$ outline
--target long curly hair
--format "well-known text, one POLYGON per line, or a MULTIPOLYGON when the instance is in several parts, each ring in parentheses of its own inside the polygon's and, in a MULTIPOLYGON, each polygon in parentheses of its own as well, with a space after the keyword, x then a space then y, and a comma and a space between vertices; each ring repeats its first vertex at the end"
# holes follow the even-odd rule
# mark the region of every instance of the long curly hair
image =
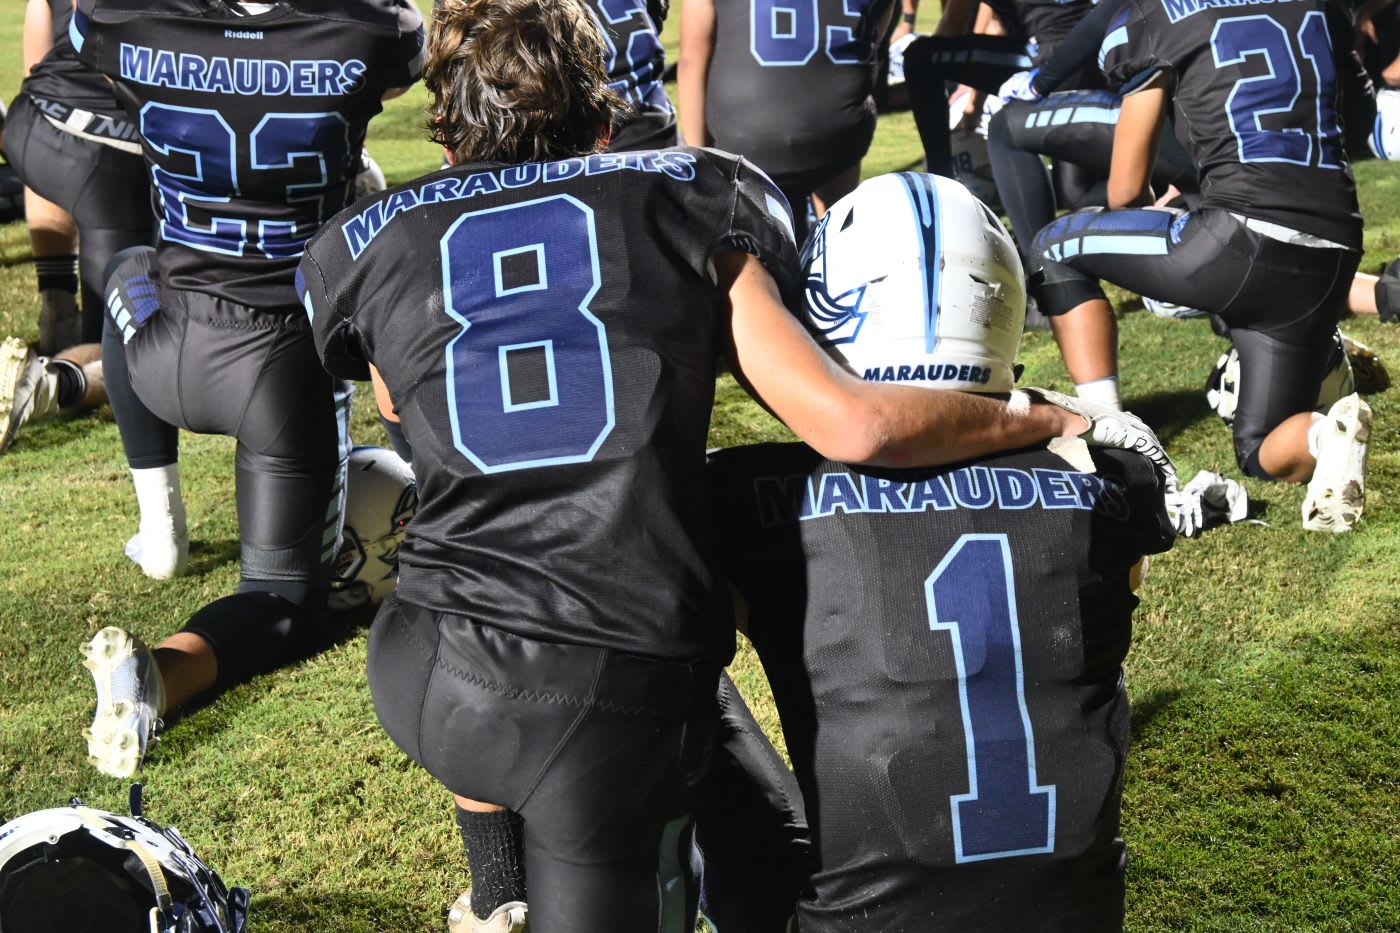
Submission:
POLYGON ((429 126, 432 140, 449 149, 457 163, 480 162, 519 163, 554 160, 598 151, 605 145, 611 128, 626 106, 607 86, 604 39, 594 18, 580 0, 441 0, 435 11, 423 76, 432 97, 429 126))

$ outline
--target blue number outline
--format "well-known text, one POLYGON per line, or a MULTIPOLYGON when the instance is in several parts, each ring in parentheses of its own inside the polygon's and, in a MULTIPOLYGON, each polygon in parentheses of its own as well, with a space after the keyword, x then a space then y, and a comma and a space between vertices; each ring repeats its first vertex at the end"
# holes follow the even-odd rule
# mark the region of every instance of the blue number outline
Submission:
MULTIPOLYGON (((629 68, 628 75, 634 90, 632 94, 638 104, 649 104, 669 112, 673 109, 658 75, 648 66, 649 76, 644 82, 640 73, 644 64, 650 66, 658 52, 664 55, 664 50, 660 43, 659 32, 643 0, 623 0, 627 11, 616 17, 608 8, 612 0, 597 0, 597 6, 602 15, 602 36, 608 51, 606 70, 609 76, 614 74, 620 54, 624 54, 629 68), (627 37, 627 47, 624 53, 617 48, 608 26, 623 23, 639 16, 647 28, 630 32, 627 37), (647 54, 646 48, 637 49, 648 42, 652 44, 652 54, 647 54), (655 92, 658 87, 663 92, 658 96, 655 92)), ((628 92, 628 80, 619 79, 609 83, 610 88, 620 94, 628 92)))
MULTIPOLYGON (((825 52, 829 60, 836 64, 861 64, 864 58, 857 52, 848 58, 838 57, 834 50, 838 46, 854 45, 861 40, 855 33, 853 28, 846 26, 827 26, 825 52)), ((866 9, 872 0, 844 0, 843 10, 846 15, 859 19, 863 17, 866 9)))
MULTIPOLYGON (((147 114, 153 111, 169 111, 195 114, 214 117, 226 131, 227 137, 231 185, 235 194, 240 192, 237 165, 236 134, 218 111, 205 108, 195 108, 165 104, 152 101, 145 104, 139 113, 141 134, 151 148, 168 157, 172 151, 192 156, 196 167, 196 175, 183 175, 152 164, 151 168, 152 182, 162 209, 159 221, 160 238, 200 250, 241 257, 247 238, 247 221, 230 218, 212 217, 207 231, 190 223, 185 192, 176 192, 176 199, 180 206, 179 214, 181 226, 192 233, 206 235, 212 239, 218 240, 218 223, 230 223, 241 232, 236 250, 183 237, 170 233, 167 217, 177 213, 167 208, 167 194, 160 184, 160 175, 189 182, 204 183, 204 152, 184 148, 174 145, 163 146, 146 131, 147 114)), ((191 195, 190 200, 209 204, 230 203, 231 197, 210 197, 191 195)))
POLYGON ((755 60, 765 67, 799 67, 808 63, 817 52, 821 42, 821 26, 817 0, 749 0, 750 37, 750 51, 755 60), (769 21, 765 26, 771 39, 799 39, 797 28, 799 20, 799 4, 807 4, 810 8, 814 28, 810 37, 810 48, 801 60, 781 61, 770 61, 760 54, 757 45, 759 25, 758 6, 760 2, 769 3, 769 21), (791 11, 793 18, 793 34, 779 37, 776 32, 776 15, 779 10, 791 11))
MULTIPOLYGON (((1323 89, 1329 84, 1335 88, 1337 80, 1335 62, 1332 57, 1331 41, 1324 12, 1314 10, 1307 13, 1298 33, 1299 47, 1304 57, 1311 63, 1317 82, 1318 93, 1315 98, 1317 127, 1319 135, 1318 167, 1340 169, 1341 161, 1329 162, 1324 141, 1323 89), (1309 51, 1307 38, 1309 29, 1315 23, 1320 26, 1322 37, 1327 43, 1320 55, 1309 51), (1330 72, 1328 78, 1324 79, 1323 72, 1324 63, 1330 72)), ((1340 139, 1343 134, 1334 105, 1331 109, 1333 138, 1340 139)))
MULTIPOLYGON (((464 213, 453 222, 440 239, 439 248, 442 267, 444 312, 463 328, 445 347, 448 408, 454 447, 485 475, 546 466, 590 462, 616 425, 612 368, 605 324, 591 313, 588 306, 601 286, 601 279, 594 213, 589 206, 570 195, 562 194, 464 213), (470 218, 489 214, 523 209, 556 200, 565 200, 580 210, 586 220, 592 279, 591 287, 581 300, 577 309, 597 330, 606 412, 606 423, 586 453, 491 465, 483 461, 465 444, 457 406, 455 348, 473 325, 454 308, 452 280, 452 260, 448 244, 459 226, 470 218)), ((511 409, 507 375, 502 372, 502 412, 516 411, 547 406, 526 404, 511 409)), ((548 354, 551 394, 554 406, 559 403, 551 349, 548 354)), ((493 251, 493 267, 499 271, 498 254, 493 251)), ((498 361, 505 361, 498 348, 498 361)), ((493 287, 500 284, 498 277, 493 287)), ((542 268, 542 277, 548 273, 542 268)))
POLYGON ((1330 56, 1331 41, 1323 12, 1311 11, 1305 15, 1295 37, 1272 17, 1262 14, 1224 18, 1216 23, 1210 39, 1215 66, 1243 65, 1250 56, 1262 55, 1268 68, 1267 74, 1238 78, 1226 100, 1226 114, 1241 163, 1280 163, 1331 169, 1342 168, 1340 121, 1335 109, 1336 70, 1330 56), (1265 130, 1260 118, 1281 113, 1291 117, 1304 90, 1298 50, 1311 66, 1316 81, 1314 107, 1315 126, 1312 132, 1302 126, 1290 126, 1275 130, 1265 130), (1237 96, 1250 85, 1286 84, 1292 82, 1292 96, 1286 107, 1252 108, 1244 104, 1244 113, 1252 124, 1243 134, 1236 118, 1237 96), (1287 59, 1271 54, 1268 42, 1261 43, 1252 21, 1260 21, 1274 31, 1287 59), (1242 48, 1222 52, 1221 41, 1234 42, 1241 29, 1247 34, 1240 37, 1242 48), (1304 158, 1288 158, 1289 148, 1300 149, 1299 141, 1307 143, 1304 158), (1319 30, 1325 49, 1310 49, 1319 30), (1261 150, 1281 150, 1279 155, 1257 154, 1261 150), (1329 158, 1329 148, 1336 148, 1335 158, 1329 158))
MULTIPOLYGON (((326 199, 330 192, 328 187, 330 175, 325 150, 308 150, 288 152, 283 163, 262 163, 259 157, 259 137, 266 126, 277 120, 333 120, 339 122, 343 130, 344 147, 342 151, 349 155, 349 122, 338 112, 299 113, 275 112, 265 114, 249 135, 250 167, 255 170, 292 169, 297 158, 314 158, 318 161, 321 176, 319 181, 286 185, 286 199, 289 204, 316 201, 318 230, 343 204, 327 211, 326 199), (293 192, 302 189, 312 189, 306 196, 294 196, 293 192)), ((268 251, 266 244, 269 231, 290 228, 288 236, 295 236, 299 225, 286 221, 271 221, 259 220, 257 247, 266 257, 274 258, 274 254, 268 251)), ((300 248, 290 256, 300 255, 300 248)), ((303 244, 309 236, 302 239, 303 244)))
POLYGON ((925 592, 930 630, 949 632, 958 679, 960 705, 967 759, 968 792, 950 796, 956 863, 963 863, 1054 852, 1057 785, 1038 785, 1033 730, 1025 698, 1024 674, 1019 624, 1008 536, 1003 533, 962 535, 925 580, 925 592), (935 585, 968 544, 977 541, 992 541, 999 545, 1006 591, 1010 631, 1014 653, 1017 699, 1026 747, 1028 794, 1032 796, 1046 796, 1048 804, 1047 840, 1043 846, 1032 846, 1015 850, 968 854, 963 849, 961 805, 979 801, 976 760, 976 742, 967 690, 968 674, 962 650, 960 621, 940 619, 935 598, 935 585))

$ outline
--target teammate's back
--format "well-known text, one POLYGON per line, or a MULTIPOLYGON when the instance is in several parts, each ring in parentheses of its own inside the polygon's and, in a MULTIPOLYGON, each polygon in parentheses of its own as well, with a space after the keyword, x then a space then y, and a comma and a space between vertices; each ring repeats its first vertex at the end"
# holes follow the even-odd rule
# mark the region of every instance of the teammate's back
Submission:
POLYGON ((1131 637, 1131 569, 1142 556, 1169 548, 1173 535, 1164 513, 1161 484, 1146 458, 1116 451, 1094 453, 1095 473, 1080 472, 1043 447, 1001 455, 948 469, 910 473, 871 472, 827 461, 802 444, 727 449, 712 458, 710 478, 729 574, 750 605, 749 633, 773 686, 786 740, 818 838, 818 863, 799 913, 803 929, 913 931, 984 929, 1107 930, 1121 927, 1124 851, 1117 820, 1129 714, 1120 671, 1131 637))
POLYGON ((727 657, 732 648, 727 601, 712 577, 701 460, 687 453, 703 447, 723 327, 723 297, 708 269, 711 256, 736 245, 759 255, 778 280, 790 288, 796 258, 782 196, 748 162, 716 152, 682 147, 657 152, 605 154, 507 167, 477 165, 448 169, 358 203, 310 245, 303 271, 319 344, 333 370, 363 375, 360 340, 374 358, 397 361, 385 378, 413 447, 422 500, 401 558, 401 598, 536 637, 566 637, 583 644, 620 644, 641 655, 727 657), (420 257, 420 275, 391 274, 407 253, 420 257), (597 554, 610 554, 608 574, 596 572, 597 554))
POLYGON ((115 81, 118 99, 139 123, 154 185, 152 196, 160 222, 159 265, 165 285, 213 294, 250 306, 285 307, 297 303, 291 281, 297 257, 314 230, 345 205, 369 119, 379 111, 384 92, 416 81, 422 42, 422 19, 408 0, 322 0, 249 6, 217 0, 81 0, 69 29, 80 58, 115 81), (103 25, 89 39, 89 22, 103 25))

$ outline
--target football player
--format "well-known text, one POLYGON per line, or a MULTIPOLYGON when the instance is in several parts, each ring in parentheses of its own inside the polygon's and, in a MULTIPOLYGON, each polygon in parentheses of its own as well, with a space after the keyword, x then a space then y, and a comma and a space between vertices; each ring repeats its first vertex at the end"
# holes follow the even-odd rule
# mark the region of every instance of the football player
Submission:
POLYGON ((1242 389, 1233 428, 1237 460, 1245 473, 1258 478, 1310 484, 1302 507, 1305 528, 1347 531, 1362 513, 1370 408, 1355 394, 1342 399, 1323 417, 1312 410, 1327 363, 1336 322, 1344 311, 1361 252, 1361 221, 1338 113, 1342 102, 1335 48, 1350 34, 1346 16, 1335 4, 1308 0, 1282 5, 1248 2, 1221 8, 1192 1, 1129 0, 1108 27, 1100 55, 1105 75, 1123 98, 1114 141, 1107 211, 1080 211, 1058 219, 1038 233, 1032 250, 1045 269, 1038 305, 1047 314, 1069 313, 1104 322, 1097 339, 1077 348, 1115 372, 1111 310, 1095 280, 1101 278, 1155 298, 1215 313, 1228 325, 1240 358, 1242 389), (1173 105, 1180 138, 1200 170, 1201 208, 1187 212, 1150 209, 1149 177, 1164 116, 1173 105))
MULTIPOLYGON (((803 444, 769 444, 723 450, 712 456, 708 475, 726 574, 748 603, 748 630, 769 678, 813 834, 811 875, 796 905, 802 933, 1005 930, 1099 933, 1123 929, 1125 847, 1117 831, 1130 714, 1121 667, 1129 647, 1139 561, 1173 544, 1161 480, 1145 457, 1122 451, 1056 451, 1041 444, 934 469, 874 469, 843 464, 803 444)), ((906 384, 1003 397, 1010 393, 1024 312, 1023 272, 1015 246, 996 218, 953 180, 902 173, 872 178, 832 208, 805 251, 807 322, 845 367, 872 380, 907 371, 906 384), (943 229, 959 231, 935 258, 926 250, 926 202, 943 229)), ((732 878, 731 858, 781 864, 807 855, 790 810, 761 754, 721 755, 708 794, 718 804, 700 815, 707 877, 732 878), (754 819, 745 808, 756 795, 775 804, 778 818, 754 819), (748 827, 769 827, 776 849, 748 827), (728 816, 734 806, 746 816, 740 828, 728 816)), ((713 903, 727 896, 724 884, 706 885, 713 903)))
POLYGON ((609 87, 630 106, 612 129, 608 147, 613 152, 649 150, 674 146, 677 142, 676 114, 663 83, 665 67, 664 52, 659 35, 669 8, 669 0, 586 0, 601 29, 604 39, 605 68, 609 78, 609 87))
POLYGON ((115 258, 107 289, 112 319, 123 338, 133 386, 144 405, 169 424, 235 437, 242 576, 237 593, 207 604, 153 651, 122 629, 103 628, 83 650, 98 693, 96 716, 86 735, 93 764, 107 773, 128 776, 139 764, 160 717, 197 697, 214 694, 294 657, 314 636, 316 618, 325 604, 340 522, 349 392, 321 369, 293 280, 304 244, 323 222, 346 204, 368 124, 386 95, 417 80, 423 42, 422 18, 409 0, 332 0, 312 5, 196 0, 80 0, 71 23, 72 44, 81 60, 112 79, 119 100, 140 132, 161 230, 157 246, 126 251, 115 258))
POLYGON ((956 131, 969 132, 981 121, 986 92, 995 92, 1014 74, 1031 68, 1033 62, 1051 54, 1057 44, 1090 9, 1090 0, 1071 0, 1061 3, 1050 0, 1002 0, 990 5, 973 0, 949 0, 933 34, 916 40, 904 50, 904 73, 910 101, 924 150, 926 167, 931 172, 950 178, 954 173, 950 141, 949 95, 944 84, 955 81, 974 90, 962 95, 966 116, 956 131))
MULTIPOLYGON (((156 228, 150 202, 150 182, 141 152, 139 130, 116 99, 111 82, 78 59, 68 28, 74 11, 71 0, 30 0, 26 16, 26 54, 38 50, 40 35, 49 39, 48 47, 22 84, 5 129, 10 158, 32 192, 26 204, 35 211, 30 227, 42 293, 39 353, 49 357, 67 345, 103 341, 107 358, 104 381, 119 427, 140 510, 140 530, 125 549, 149 577, 168 578, 183 570, 188 548, 178 472, 178 437, 176 429, 151 413, 131 389, 118 331, 105 323, 104 277, 109 263, 119 251, 153 242, 156 228), (63 288, 52 287, 71 258, 56 255, 64 238, 54 224, 66 212, 72 216, 81 245, 82 316, 63 288)), ((24 411, 23 400, 12 398, 12 413, 24 411)), ((39 359, 29 359, 26 367, 42 371, 39 359)), ((12 438, 20 423, 12 418, 8 432, 12 438)))
POLYGON ((683 137, 690 145, 715 147, 747 157, 772 178, 793 206, 798 244, 806 238, 808 197, 818 219, 827 206, 854 188, 859 179, 860 163, 872 141, 877 120, 873 92, 878 70, 877 51, 893 17, 895 0, 820 0, 794 5, 771 0, 687 0, 683 7, 678 75, 683 137))
MULTIPOLYGON (((457 796, 474 889, 454 907, 456 929, 517 927, 527 879, 535 931, 686 931, 694 890, 686 883, 691 789, 705 770, 720 670, 734 651, 733 625, 703 490, 704 448, 718 358, 728 348, 730 369, 799 434, 834 457, 891 464, 944 462, 1086 430, 1086 419, 1037 403, 1017 415, 1002 401, 863 383, 835 368, 781 303, 799 287, 790 215, 779 190, 742 157, 689 147, 634 154, 600 153, 620 101, 606 88, 601 35, 580 0, 445 0, 437 7, 424 75, 432 97, 430 125, 453 167, 356 203, 311 241, 299 270, 318 349, 332 373, 379 380, 413 447, 420 502, 400 554, 399 590, 385 604, 371 631, 368 670, 377 714, 391 738, 457 796)), ((1087 431, 1157 449, 1141 423, 1095 408, 1087 431)))

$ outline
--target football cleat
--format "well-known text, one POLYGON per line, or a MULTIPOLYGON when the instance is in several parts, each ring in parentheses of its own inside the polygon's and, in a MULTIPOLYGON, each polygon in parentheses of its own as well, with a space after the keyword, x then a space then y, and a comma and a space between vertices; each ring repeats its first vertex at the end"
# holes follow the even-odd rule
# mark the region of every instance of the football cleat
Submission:
POLYGON ((528 933, 528 908, 524 902, 516 901, 508 902, 497 907, 487 919, 480 919, 472 911, 470 901, 470 888, 456 899, 449 910, 447 919, 448 933, 528 933))
POLYGON ((101 772, 116 777, 130 777, 139 766, 161 723, 159 717, 164 707, 164 685, 152 651, 139 639, 118 627, 105 627, 82 647, 83 665, 92 674, 97 694, 96 710, 92 724, 83 734, 87 742, 90 763, 101 772))
POLYGON ((1338 533, 1352 530, 1363 512, 1365 495, 1365 471, 1371 422, 1371 408, 1359 395, 1354 393, 1337 401, 1325 415, 1325 422, 1317 438, 1317 463, 1302 505, 1303 527, 1309 530, 1338 533))
POLYGON ((1387 368, 1376 352, 1369 347, 1338 331, 1340 342, 1352 372, 1355 391, 1360 394, 1367 395, 1383 391, 1389 387, 1390 381, 1387 368))
POLYGON ((918 39, 922 37, 922 34, 910 32, 889 45, 888 87, 897 87, 905 83, 905 54, 909 46, 918 39))
MULTIPOLYGON (((1333 338, 1333 345, 1327 371, 1319 388, 1315 408, 1320 413, 1324 413, 1340 399, 1355 392, 1369 394, 1383 390, 1389 386, 1388 370, 1377 354, 1368 347, 1337 331, 1333 338)), ((1241 374, 1238 353, 1233 347, 1219 358, 1206 383, 1207 402, 1228 426, 1233 422, 1240 391, 1241 374)))
POLYGON ((39 353, 45 356, 52 356, 81 342, 81 314, 75 294, 57 288, 51 288, 41 291, 41 307, 39 321, 39 353))
POLYGON ((44 414, 56 409, 56 385, 49 385, 53 380, 47 378, 46 359, 39 356, 19 338, 7 338, 0 346, 0 454, 7 450, 20 428, 37 413, 44 414))
POLYGON ((1166 319, 1192 319, 1206 316, 1207 312, 1186 306, 1156 299, 1146 296, 1141 296, 1144 307, 1156 317, 1166 319))

